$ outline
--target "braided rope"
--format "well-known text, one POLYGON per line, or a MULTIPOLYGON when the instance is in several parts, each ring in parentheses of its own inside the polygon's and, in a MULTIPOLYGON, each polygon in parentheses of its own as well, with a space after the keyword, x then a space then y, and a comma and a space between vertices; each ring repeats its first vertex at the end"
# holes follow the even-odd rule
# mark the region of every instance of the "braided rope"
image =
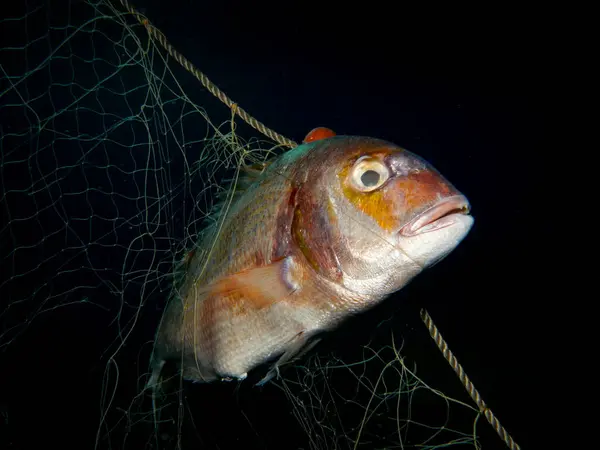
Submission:
POLYGON ((421 313, 421 318, 428 329, 432 338, 441 352, 446 360, 455 372, 463 385, 481 412, 496 431, 501 438, 511 450, 520 450, 520 446, 516 443, 482 399, 479 393, 450 349, 437 328, 426 310, 422 308, 421 313))
POLYGON ((243 120, 255 129, 279 144, 289 147, 296 147, 298 144, 269 128, 257 120, 240 107, 213 83, 208 78, 205 74, 198 69, 187 59, 175 49, 172 46, 162 32, 151 24, 147 17, 138 12, 127 0, 119 0, 123 7, 135 17, 140 24, 144 25, 150 36, 160 43, 170 56, 174 59, 189 72, 197 78, 207 90, 227 106, 243 120))

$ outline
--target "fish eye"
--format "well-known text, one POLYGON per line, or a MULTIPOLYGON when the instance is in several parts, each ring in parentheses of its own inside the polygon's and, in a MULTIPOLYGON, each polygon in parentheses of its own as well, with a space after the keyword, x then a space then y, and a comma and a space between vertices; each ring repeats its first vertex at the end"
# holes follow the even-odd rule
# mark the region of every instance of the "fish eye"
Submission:
POLYGON ((356 161, 351 174, 351 181, 353 186, 360 191, 365 192, 370 192, 380 187, 386 182, 390 175, 387 166, 380 161, 371 157, 362 157, 356 161))
POLYGON ((377 172, 373 170, 366 170, 361 176, 361 181, 365 187, 372 187, 378 184, 378 183, 380 179, 380 174, 377 172))

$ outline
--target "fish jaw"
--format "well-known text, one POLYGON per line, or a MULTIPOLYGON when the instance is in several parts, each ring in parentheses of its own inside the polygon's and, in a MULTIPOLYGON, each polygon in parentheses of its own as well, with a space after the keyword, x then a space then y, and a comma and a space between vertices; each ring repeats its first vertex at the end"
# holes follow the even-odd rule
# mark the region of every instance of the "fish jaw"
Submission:
POLYGON ((430 232, 453 225, 457 217, 461 215, 468 215, 470 211, 470 206, 468 200, 462 195, 456 195, 441 200, 435 205, 418 215, 408 223, 402 227, 399 233, 403 236, 408 237, 415 236, 419 234, 430 232))
POLYGON ((437 203, 414 218, 402 227, 398 234, 398 245, 402 252, 422 268, 430 267, 444 258, 463 240, 473 226, 474 220, 470 213, 470 205, 465 196, 459 194, 442 199, 437 203))

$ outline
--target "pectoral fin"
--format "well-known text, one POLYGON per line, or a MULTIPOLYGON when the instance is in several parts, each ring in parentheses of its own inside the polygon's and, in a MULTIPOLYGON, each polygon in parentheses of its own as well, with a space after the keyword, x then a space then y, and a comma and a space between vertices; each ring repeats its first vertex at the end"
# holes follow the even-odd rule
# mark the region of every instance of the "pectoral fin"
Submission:
POLYGON ((310 341, 310 339, 314 334, 303 332, 299 332, 292 340, 287 347, 287 349, 273 365, 269 371, 257 384, 257 386, 261 386, 265 384, 277 375, 279 377, 279 367, 284 365, 292 360, 300 358, 312 349, 321 339, 319 338, 310 341))
POLYGON ((284 299, 300 288, 301 280, 301 269, 294 261, 292 257, 287 257, 267 265, 249 269, 224 277, 211 284, 196 291, 196 298, 207 298, 214 302, 213 307, 218 309, 229 308, 233 311, 243 312, 248 307, 259 309, 268 307, 284 299))

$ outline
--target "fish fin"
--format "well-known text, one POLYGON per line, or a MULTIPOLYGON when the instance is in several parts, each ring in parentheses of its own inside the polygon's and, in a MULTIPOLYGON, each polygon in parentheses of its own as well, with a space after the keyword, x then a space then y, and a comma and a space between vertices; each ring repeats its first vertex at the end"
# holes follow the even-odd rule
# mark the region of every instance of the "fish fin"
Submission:
POLYGON ((162 369, 165 364, 165 360, 163 360, 156 364, 152 363, 152 372, 151 376, 146 385, 146 389, 150 389, 151 391, 152 412, 155 425, 159 423, 159 411, 157 402, 158 390, 160 385, 160 381, 162 369))
POLYGON ((263 162, 257 162, 249 165, 245 165, 240 168, 240 172, 235 183, 234 178, 222 180, 222 184, 227 185, 227 188, 219 189, 215 196, 215 201, 210 210, 207 220, 211 222, 216 222, 228 205, 232 205, 236 203, 253 184, 257 181, 264 171, 278 157, 276 156, 263 162))
POLYGON ((278 157, 276 156, 272 158, 261 162, 256 162, 252 164, 243 166, 241 170, 242 170, 242 178, 249 179, 253 181, 260 176, 265 169, 278 157))
POLYGON ((275 377, 280 375, 279 368, 287 363, 300 358, 311 350, 322 340, 319 338, 310 341, 310 338, 314 335, 303 331, 295 336, 290 343, 289 347, 273 365, 269 371, 256 385, 258 386, 262 386, 275 377))
POLYGON ((336 136, 336 133, 330 129, 325 127, 318 127, 311 130, 306 136, 303 141, 303 143, 307 143, 328 138, 331 137, 336 136))
POLYGON ((152 372, 151 376, 146 384, 146 389, 152 389, 153 392, 155 392, 159 385, 161 381, 161 373, 164 366, 166 362, 165 360, 160 360, 162 361, 152 363, 152 372))
POLYGON ((200 294, 206 294, 214 298, 223 298, 231 302, 243 300, 246 305, 251 305, 257 308, 264 308, 284 299, 300 287, 301 267, 294 262, 293 257, 290 256, 266 265, 246 270, 224 277, 202 289, 200 294))

